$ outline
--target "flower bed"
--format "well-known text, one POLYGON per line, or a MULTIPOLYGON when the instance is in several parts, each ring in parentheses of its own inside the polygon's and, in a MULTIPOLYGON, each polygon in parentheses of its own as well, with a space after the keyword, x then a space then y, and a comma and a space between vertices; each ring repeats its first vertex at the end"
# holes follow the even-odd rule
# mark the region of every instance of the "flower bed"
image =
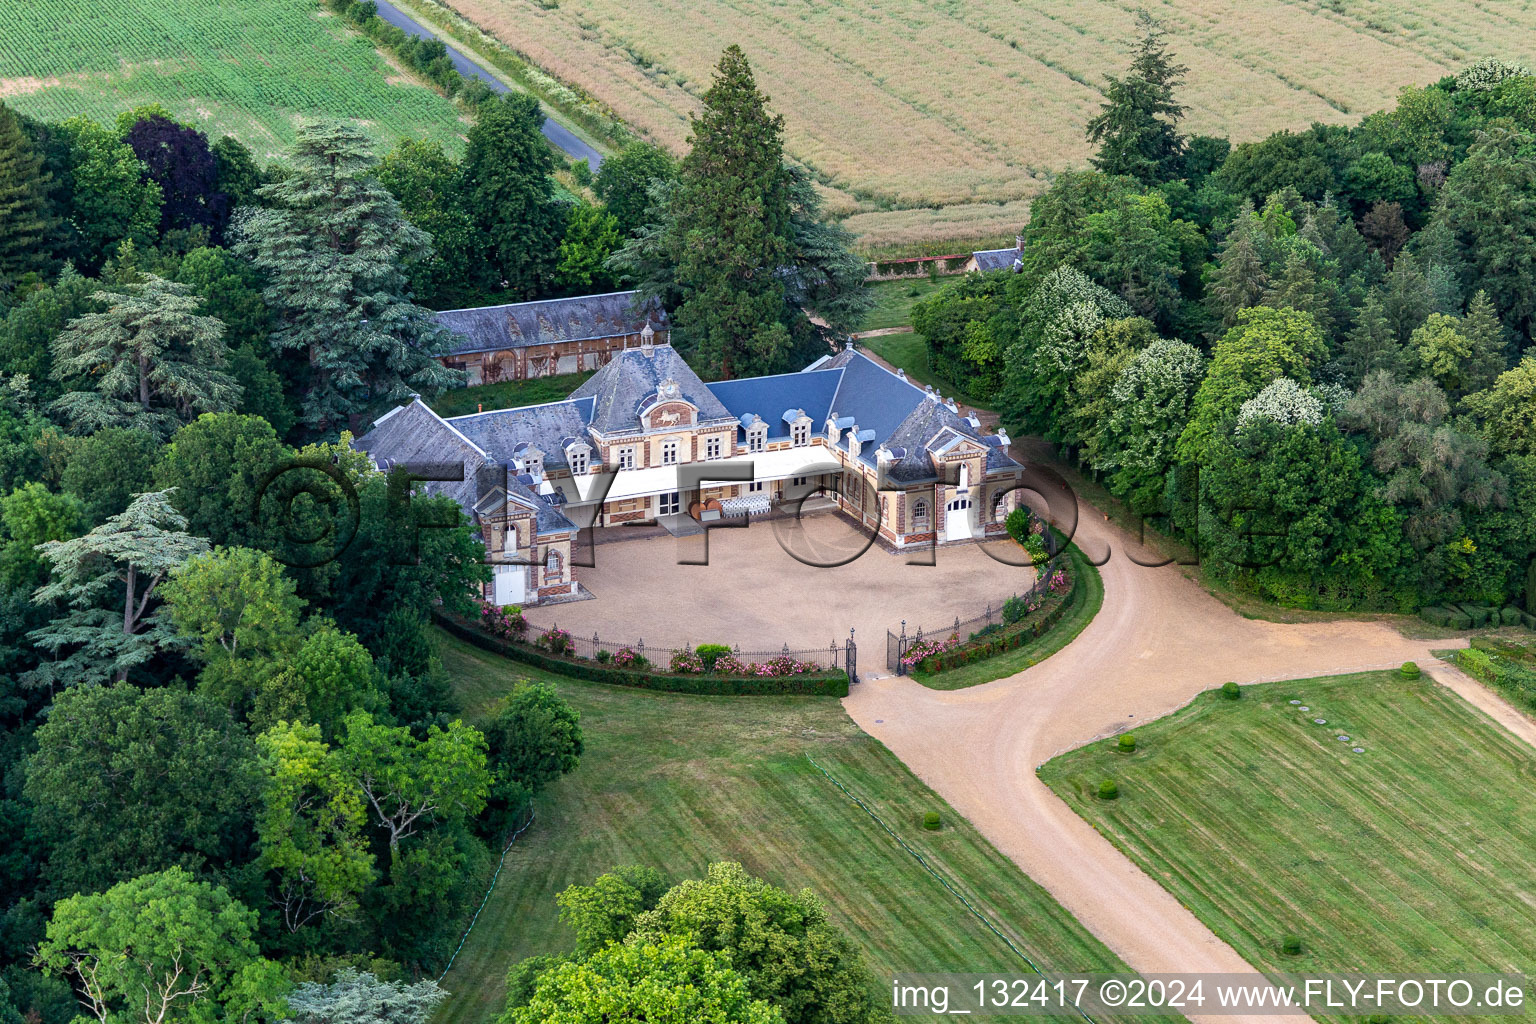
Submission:
POLYGON ((629 648, 622 648, 604 663, 569 655, 570 637, 564 630, 549 630, 530 644, 520 637, 493 633, 486 623, 485 613, 478 622, 436 609, 433 614, 437 623, 450 633, 478 647, 545 670, 580 679, 671 692, 730 695, 766 695, 847 696, 849 685, 847 673, 782 656, 761 664, 747 664, 726 653, 715 657, 713 671, 703 672, 703 659, 695 652, 676 652, 674 661, 686 654, 679 668, 662 671, 629 648), (565 638, 550 637, 558 632, 565 638))

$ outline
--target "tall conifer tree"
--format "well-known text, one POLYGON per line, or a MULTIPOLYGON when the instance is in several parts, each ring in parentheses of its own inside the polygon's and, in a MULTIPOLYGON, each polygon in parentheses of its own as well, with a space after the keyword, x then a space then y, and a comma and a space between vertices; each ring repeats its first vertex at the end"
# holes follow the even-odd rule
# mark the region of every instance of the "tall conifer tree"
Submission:
POLYGON ((44 172, 42 156, 34 150, 22 128, 20 117, 0 102, 0 292, 6 291, 13 280, 29 271, 45 271, 49 261, 44 244, 50 228, 47 200, 47 189, 52 177, 44 172))
POLYGON ((260 189, 266 207, 247 211, 240 221, 237 249, 268 276, 264 298, 278 319, 270 340, 275 347, 307 352, 309 377, 304 408, 305 422, 317 431, 345 426, 347 416, 371 400, 404 398, 412 392, 431 395, 454 382, 456 375, 431 357, 449 338, 429 311, 411 302, 405 265, 430 253, 430 238, 404 218, 398 203, 376 179, 369 139, 353 124, 327 119, 300 128, 288 178, 260 189))
POLYGON ((675 284, 682 298, 673 318, 679 338, 707 373, 726 378, 780 370, 791 341, 782 319, 785 291, 781 270, 790 255, 791 215, 789 177, 782 160, 783 118, 768 113, 767 99, 758 89, 744 53, 734 44, 724 52, 701 113, 692 122, 692 150, 682 163, 679 188, 673 202, 672 248, 675 256, 675 284))
POLYGON ((1101 147, 1091 162, 1104 173, 1130 176, 1148 185, 1180 176, 1187 141, 1176 129, 1187 108, 1175 101, 1175 90, 1189 69, 1175 62, 1164 43, 1164 32, 1145 10, 1138 12, 1143 34, 1127 74, 1123 78, 1109 77, 1101 112, 1087 124, 1088 139, 1101 147))

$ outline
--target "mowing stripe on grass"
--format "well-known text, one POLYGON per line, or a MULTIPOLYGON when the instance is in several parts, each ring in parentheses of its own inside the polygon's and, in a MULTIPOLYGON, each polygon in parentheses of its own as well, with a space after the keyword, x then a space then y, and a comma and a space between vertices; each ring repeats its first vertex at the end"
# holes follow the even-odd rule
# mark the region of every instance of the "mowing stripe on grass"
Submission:
MULTIPOLYGON (((971 914, 1003 942, 1032 969, 1043 976, 1045 972, 1017 945, 991 922, 969 899, 929 865, 926 859, 897 834, 876 812, 819 764, 807 753, 806 760, 819 771, 854 803, 862 809, 899 845, 910 855, 934 878, 962 903, 971 914)), ((1073 1006, 1086 1021, 1094 1022, 1093 1018, 1089 1015, 1074 1001, 1073 1006)))
POLYGON ((466 927, 455 950, 437 981, 441 983, 446 977, 463 947, 492 894, 505 862, 506 855, 516 841, 533 823, 535 816, 532 806, 529 805, 529 819, 512 834, 502 851, 498 861, 498 865, 489 883, 482 901, 466 927))

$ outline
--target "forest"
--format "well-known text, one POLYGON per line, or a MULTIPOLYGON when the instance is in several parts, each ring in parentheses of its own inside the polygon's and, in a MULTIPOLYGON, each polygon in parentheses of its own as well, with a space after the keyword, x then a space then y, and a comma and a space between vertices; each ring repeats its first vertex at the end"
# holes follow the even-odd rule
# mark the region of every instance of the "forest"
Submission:
POLYGON ((1316 125, 1233 146, 1221 137, 1183 135, 1179 88, 1190 70, 1173 61, 1160 28, 1149 24, 1128 72, 1112 82, 1087 134, 1098 148, 1090 169, 1063 173, 1033 202, 1016 271, 969 275, 913 307, 935 371, 997 409, 1012 432, 1048 438, 1158 531, 1184 541, 1216 579, 1269 600, 1305 608, 1408 611, 1447 600, 1497 606, 1536 595, 1536 351, 1530 350, 1536 305, 1536 79, 1524 68, 1487 59, 1430 86, 1403 88, 1395 108, 1371 114, 1354 127, 1316 125))

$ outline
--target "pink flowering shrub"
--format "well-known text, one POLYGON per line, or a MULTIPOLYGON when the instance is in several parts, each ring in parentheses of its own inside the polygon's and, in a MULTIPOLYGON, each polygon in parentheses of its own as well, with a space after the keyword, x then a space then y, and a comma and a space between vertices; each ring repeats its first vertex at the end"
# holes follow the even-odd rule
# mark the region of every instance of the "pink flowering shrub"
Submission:
POLYGON ((712 671, 717 674, 725 676, 742 676, 748 674, 749 666, 739 660, 732 654, 726 653, 716 657, 712 671))
POLYGON ((612 655, 612 664, 619 668, 643 670, 649 667, 649 662, 646 657, 629 647, 622 647, 612 655))
POLYGON ((521 607, 516 605, 497 606, 488 602, 482 602, 480 620, 482 628, 493 636, 506 640, 519 641, 523 639, 528 627, 527 621, 523 615, 521 607))
POLYGON ((780 655, 760 663, 743 664, 741 675, 752 677, 782 677, 820 672, 820 666, 814 663, 799 661, 787 655, 780 655))
POLYGON ((552 654, 562 655, 570 653, 573 647, 571 635, 568 631, 557 628, 551 628, 539 636, 535 641, 535 646, 552 654))
POLYGON ((901 659, 904 667, 910 668, 920 663, 927 658, 953 648, 960 642, 957 634, 952 634, 946 639, 942 640, 931 638, 926 638, 919 640, 912 645, 901 659))
POLYGON ((1067 573, 1063 569, 1058 569, 1054 571, 1049 579, 1048 586, 1052 593, 1061 593, 1067 590, 1070 586, 1070 580, 1067 573))
POLYGON ((690 650, 678 650, 672 652, 669 668, 673 674, 701 674, 704 670, 703 661, 698 654, 690 650))

